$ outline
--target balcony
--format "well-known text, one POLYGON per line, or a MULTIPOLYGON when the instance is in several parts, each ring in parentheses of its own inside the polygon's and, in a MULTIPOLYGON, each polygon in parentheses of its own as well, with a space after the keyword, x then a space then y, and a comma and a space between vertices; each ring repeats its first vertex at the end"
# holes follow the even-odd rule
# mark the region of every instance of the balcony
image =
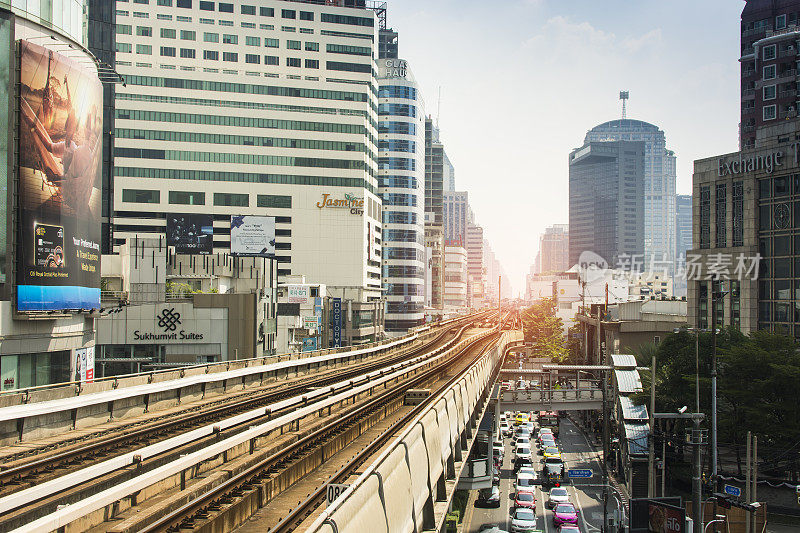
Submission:
POLYGON ((796 89, 790 89, 788 90, 783 90, 778 93, 779 98, 785 98, 794 97, 798 94, 796 89))
MULTIPOLYGON (((751 133, 755 131, 755 125, 747 125, 742 127, 742 132, 745 133, 751 133)), ((754 112, 756 110, 752 109, 747 110, 750 112, 754 112)), ((747 111, 742 111, 745 112, 747 111)))
POLYGON ((779 56, 780 57, 782 58, 787 57, 793 57, 797 55, 797 50, 793 47, 788 49, 780 51, 779 56))
POLYGON ((741 77, 744 78, 746 78, 754 75, 755 71, 756 70, 745 70, 747 71, 742 71, 741 77))
POLYGON ((751 89, 744 89, 742 92, 742 96, 743 98, 754 97, 755 93, 755 89, 749 88, 751 89))

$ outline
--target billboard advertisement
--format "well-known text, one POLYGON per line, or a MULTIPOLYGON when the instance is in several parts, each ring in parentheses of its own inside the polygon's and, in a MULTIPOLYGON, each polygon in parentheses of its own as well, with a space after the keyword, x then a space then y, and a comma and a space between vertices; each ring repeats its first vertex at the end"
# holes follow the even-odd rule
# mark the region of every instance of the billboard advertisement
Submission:
POLYGON ((167 246, 174 246, 176 253, 187 254, 211 254, 213 250, 213 216, 209 214, 167 214, 167 246))
POLYGON ((100 234, 102 115, 102 86, 94 73, 68 58, 38 45, 22 40, 21 44, 19 109, 19 199, 21 218, 21 234, 18 252, 17 309, 22 312, 100 308, 100 234))
POLYGON ((95 354, 95 347, 75 349, 75 381, 88 383, 92 383, 94 378, 95 354))
POLYGON ((231 216, 230 238, 231 242, 231 253, 235 255, 263 257, 275 257, 275 218, 266 216, 231 216))
POLYGON ((332 304, 332 333, 333 347, 342 347, 342 303, 341 298, 332 298, 331 302, 332 304))
POLYGON ((310 296, 310 290, 309 286, 299 285, 287 285, 288 298, 288 302, 290 303, 307 304, 310 296))

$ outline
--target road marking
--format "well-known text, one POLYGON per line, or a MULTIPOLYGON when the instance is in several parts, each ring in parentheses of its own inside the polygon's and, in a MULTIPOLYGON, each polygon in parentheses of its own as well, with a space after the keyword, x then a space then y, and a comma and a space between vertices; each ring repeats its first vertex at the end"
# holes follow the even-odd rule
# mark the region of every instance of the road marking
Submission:
POLYGON ((549 533, 548 526, 548 522, 544 500, 544 491, 540 488, 539 490, 542 496, 541 501, 542 512, 543 528, 545 533, 549 533))
POLYGON ((574 494, 574 498, 578 508, 581 519, 586 527, 587 531, 600 531, 600 528, 598 528, 587 521, 583 511, 582 504, 581 506, 578 490, 573 486, 569 488, 571 488, 574 494))

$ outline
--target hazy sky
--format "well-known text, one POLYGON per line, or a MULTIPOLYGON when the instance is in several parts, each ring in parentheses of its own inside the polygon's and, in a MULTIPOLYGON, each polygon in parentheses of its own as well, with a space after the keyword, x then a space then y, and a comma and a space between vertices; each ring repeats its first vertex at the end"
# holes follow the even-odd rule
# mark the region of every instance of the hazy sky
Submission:
POLYGON ((524 290, 524 277, 536 256, 539 234, 550 224, 568 222, 568 153, 581 145, 586 131, 597 124, 621 117, 619 90, 629 90, 628 117, 653 123, 666 132, 667 147, 676 152, 678 168, 677 192, 690 193, 693 160, 738 150, 739 94, 739 18, 745 2, 737 0, 388 0, 388 25, 399 32, 400 56, 407 60, 422 88, 428 114, 436 116, 438 90, 441 86, 440 124, 443 142, 456 170, 456 188, 469 191, 471 204, 516 292, 524 290))

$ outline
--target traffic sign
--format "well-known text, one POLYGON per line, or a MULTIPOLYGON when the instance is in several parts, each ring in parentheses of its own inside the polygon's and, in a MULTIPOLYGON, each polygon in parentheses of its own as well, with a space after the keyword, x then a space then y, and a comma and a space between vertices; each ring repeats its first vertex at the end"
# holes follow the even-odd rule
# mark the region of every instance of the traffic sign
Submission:
POLYGON ((341 484, 329 483, 327 487, 326 496, 326 505, 330 505, 351 485, 347 484, 341 484))
POLYGON ((741 489, 738 487, 730 485, 725 485, 724 488, 724 492, 729 495, 736 497, 740 497, 741 495, 741 489))
POLYGON ((566 472, 569 478, 591 478, 593 475, 593 471, 590 469, 570 469, 566 472))

